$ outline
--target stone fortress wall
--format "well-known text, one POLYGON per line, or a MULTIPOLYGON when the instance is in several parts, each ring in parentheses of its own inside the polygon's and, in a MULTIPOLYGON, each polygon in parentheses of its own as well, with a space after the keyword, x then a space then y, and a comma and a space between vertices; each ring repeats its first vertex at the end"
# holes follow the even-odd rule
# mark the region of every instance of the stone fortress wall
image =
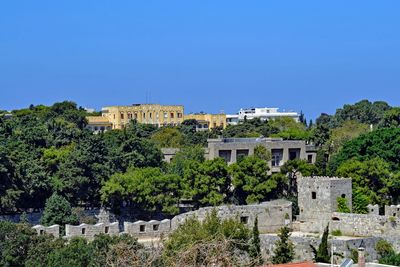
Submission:
MULTIPOLYGON (((234 205, 201 208, 198 210, 185 213, 178 215, 171 219, 143 221, 141 220, 133 222, 124 222, 122 232, 119 228, 119 222, 113 222, 112 224, 103 211, 98 217, 99 221, 96 225, 84 224, 76 226, 66 224, 66 233, 65 238, 82 237, 93 239, 95 235, 100 234, 114 235, 123 234, 128 234, 137 237, 138 239, 155 238, 166 235, 175 229, 188 218, 195 217, 201 221, 205 219, 208 214, 215 208, 219 217, 223 219, 231 218, 235 218, 239 220, 250 227, 253 226, 255 218, 258 217, 259 221, 258 225, 260 232, 274 232, 285 225, 290 223, 290 219, 292 215, 292 203, 285 200, 273 200, 275 201, 265 202, 259 204, 238 206, 234 205)), ((49 227, 45 227, 41 225, 37 225, 33 227, 40 234, 49 233, 59 238, 59 225, 54 225, 49 227)))

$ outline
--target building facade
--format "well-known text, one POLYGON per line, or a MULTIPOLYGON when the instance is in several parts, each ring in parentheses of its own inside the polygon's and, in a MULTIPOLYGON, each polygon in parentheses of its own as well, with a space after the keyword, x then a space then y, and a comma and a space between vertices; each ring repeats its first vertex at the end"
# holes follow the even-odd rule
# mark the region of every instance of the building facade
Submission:
POLYGON ((224 129, 226 128, 227 118, 226 119, 226 114, 207 114, 199 113, 197 114, 186 114, 184 118, 186 120, 194 119, 198 122, 198 126, 197 126, 196 130, 200 131, 203 130, 207 130, 212 129, 217 127, 221 127, 224 129))
POLYGON ((272 158, 269 164, 272 172, 279 172, 282 165, 289 160, 301 159, 306 160, 310 163, 315 163, 316 157, 316 152, 313 146, 308 146, 304 140, 284 140, 281 138, 223 138, 219 139, 208 139, 208 145, 209 159, 220 157, 224 158, 227 163, 230 164, 237 162, 238 158, 254 154, 254 148, 260 145, 266 147, 271 153, 272 158))
POLYGON ((86 118, 88 123, 86 127, 87 128, 95 133, 98 133, 107 131, 112 129, 112 124, 108 119, 107 117, 97 116, 87 116, 86 118))
POLYGON ((181 124, 184 119, 184 107, 181 105, 170 105, 148 104, 135 104, 130 106, 111 106, 102 108, 102 116, 107 118, 112 125, 112 129, 121 129, 125 127, 130 121, 135 120, 139 123, 156 125, 159 126, 165 126, 170 125, 175 126, 181 124))
POLYGON ((267 120, 274 119, 282 117, 287 117, 292 118, 297 122, 299 121, 299 117, 300 115, 296 112, 280 112, 278 108, 272 108, 265 107, 261 108, 241 108, 238 113, 239 114, 231 115, 227 115, 227 121, 228 125, 235 125, 242 121, 247 120, 258 118, 264 121, 267 120))

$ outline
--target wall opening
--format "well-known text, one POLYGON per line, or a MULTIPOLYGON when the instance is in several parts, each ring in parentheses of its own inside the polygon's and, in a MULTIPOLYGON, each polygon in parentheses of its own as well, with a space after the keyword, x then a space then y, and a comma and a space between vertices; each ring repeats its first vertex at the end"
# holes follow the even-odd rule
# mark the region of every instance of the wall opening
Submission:
POLYGON ((248 216, 241 216, 240 219, 241 223, 246 224, 248 223, 248 216))
POLYGON ((43 235, 44 234, 44 230, 40 230, 40 233, 38 234, 43 235))
POLYGON ((153 227, 153 231, 158 231, 159 229, 159 225, 158 224, 154 224, 153 227))
POLYGON ((109 231, 109 226, 106 226, 104 232, 107 234, 109 231))
POLYGON ((86 228, 82 228, 81 231, 82 235, 85 235, 86 231, 86 228))
POLYGON ((332 217, 332 220, 335 221, 339 221, 341 220, 337 217, 332 217))
POLYGON ((346 198, 346 194, 342 194, 341 196, 342 198, 346 198))
POLYGON ((312 199, 316 199, 316 192, 313 191, 311 194, 312 195, 312 199))
POLYGON ((139 230, 141 232, 145 232, 145 225, 140 225, 139 230))

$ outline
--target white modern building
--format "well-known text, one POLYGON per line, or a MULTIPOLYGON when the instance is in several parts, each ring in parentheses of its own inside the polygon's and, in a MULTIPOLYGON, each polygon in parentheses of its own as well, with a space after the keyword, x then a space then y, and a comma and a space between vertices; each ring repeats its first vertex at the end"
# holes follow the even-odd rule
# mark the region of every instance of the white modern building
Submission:
POLYGON ((266 107, 262 108, 244 108, 246 109, 241 108, 238 113, 239 114, 233 115, 227 115, 227 124, 231 125, 235 125, 239 123, 240 121, 244 121, 245 119, 250 120, 255 118, 259 118, 264 121, 281 117, 288 117, 292 118, 296 121, 299 121, 299 113, 291 111, 288 112, 284 111, 282 112, 278 111, 278 108, 271 108, 266 107))

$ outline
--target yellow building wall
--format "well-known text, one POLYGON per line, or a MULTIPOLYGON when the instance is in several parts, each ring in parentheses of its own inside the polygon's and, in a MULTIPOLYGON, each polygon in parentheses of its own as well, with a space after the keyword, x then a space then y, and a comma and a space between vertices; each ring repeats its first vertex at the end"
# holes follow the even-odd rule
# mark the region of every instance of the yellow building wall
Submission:
POLYGON ((126 125, 132 120, 135 120, 140 123, 158 125, 158 126, 175 125, 179 125, 184 119, 184 107, 181 105, 170 105, 148 104, 138 104, 140 105, 124 106, 114 106, 106 107, 102 108, 102 116, 107 117, 112 124, 114 129, 122 129, 126 125))
POLYGON ((224 130, 226 127, 226 114, 186 114, 184 120, 194 119, 198 121, 205 121, 209 123, 209 128, 211 129, 213 128, 222 126, 224 130))

